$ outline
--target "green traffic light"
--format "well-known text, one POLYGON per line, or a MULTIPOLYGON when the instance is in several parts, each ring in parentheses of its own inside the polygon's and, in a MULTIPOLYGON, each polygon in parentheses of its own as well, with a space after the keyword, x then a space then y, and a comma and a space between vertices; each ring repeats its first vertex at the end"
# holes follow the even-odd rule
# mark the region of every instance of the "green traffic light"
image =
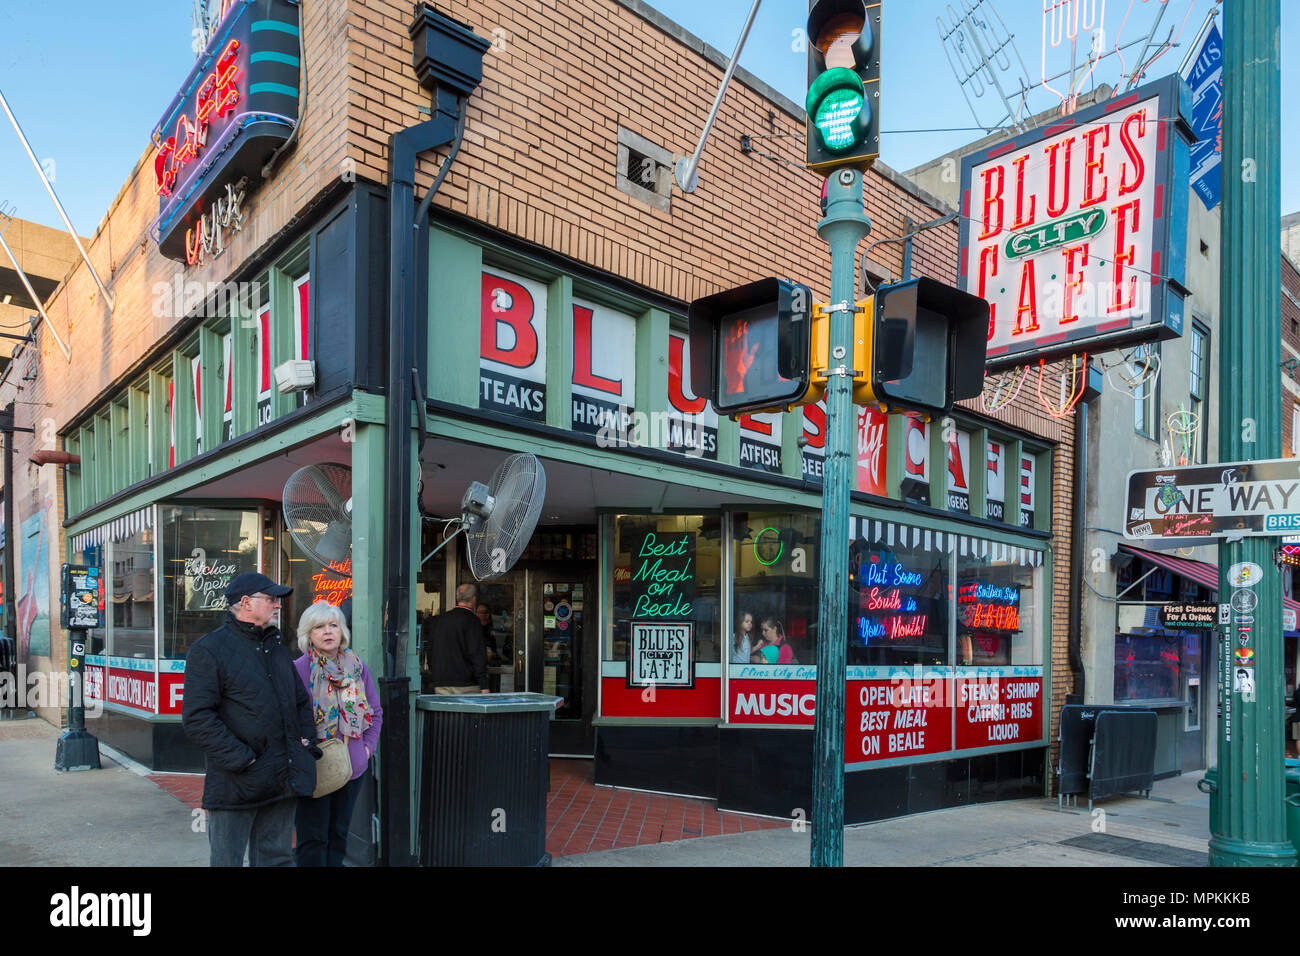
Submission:
POLYGON ((806 102, 806 109, 826 148, 833 152, 843 152, 861 144, 866 137, 871 117, 871 109, 866 100, 862 80, 854 71, 846 68, 834 68, 818 76, 809 89, 806 102))

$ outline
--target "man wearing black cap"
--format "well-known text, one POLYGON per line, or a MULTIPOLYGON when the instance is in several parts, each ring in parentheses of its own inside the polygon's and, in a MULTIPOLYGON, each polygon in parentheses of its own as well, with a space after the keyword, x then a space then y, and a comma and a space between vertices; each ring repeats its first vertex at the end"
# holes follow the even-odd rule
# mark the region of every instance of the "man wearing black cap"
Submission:
POLYGON ((234 578, 224 591, 230 607, 221 625, 191 646, 186 659, 183 726, 188 736, 205 754, 206 772, 202 805, 207 814, 211 866, 242 866, 246 849, 252 866, 292 866, 291 839, 297 795, 310 796, 315 787, 315 728, 310 695, 295 672, 274 621, 283 596, 292 591, 261 574, 249 571, 234 578))

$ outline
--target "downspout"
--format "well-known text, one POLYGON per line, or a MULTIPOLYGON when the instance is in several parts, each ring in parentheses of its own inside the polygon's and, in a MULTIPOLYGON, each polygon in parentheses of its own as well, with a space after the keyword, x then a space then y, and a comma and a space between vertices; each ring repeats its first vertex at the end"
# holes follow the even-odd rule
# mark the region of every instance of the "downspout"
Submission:
POLYGON ((1071 569, 1069 590, 1068 661, 1072 676, 1072 691, 1066 698, 1066 703, 1081 704, 1086 703, 1086 677, 1081 648, 1082 636, 1082 607, 1085 543, 1088 454, 1088 413, 1090 403, 1098 397, 1102 389, 1101 372, 1089 363, 1087 370, 1087 382, 1075 412, 1075 437, 1073 531, 1071 551, 1071 569))
POLYGON ((383 634, 384 671, 379 683, 385 718, 381 737, 380 786, 380 864, 388 866, 413 865, 411 850, 410 677, 406 672, 412 567, 410 529, 414 516, 411 408, 416 374, 416 235, 414 187, 416 160, 420 154, 452 143, 456 139, 462 101, 481 81, 481 57, 491 44, 425 5, 416 8, 416 18, 410 29, 414 42, 414 65, 423 85, 434 90, 433 118, 393 134, 390 139, 387 418, 385 432, 386 497, 385 502, 383 634), (463 66, 476 51, 478 75, 467 74, 463 66))

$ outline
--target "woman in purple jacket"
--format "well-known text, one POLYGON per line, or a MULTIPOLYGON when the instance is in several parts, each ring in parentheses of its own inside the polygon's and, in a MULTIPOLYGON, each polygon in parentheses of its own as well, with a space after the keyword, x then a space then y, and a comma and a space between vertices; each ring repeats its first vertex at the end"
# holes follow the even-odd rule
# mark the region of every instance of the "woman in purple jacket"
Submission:
POLYGON ((350 783, 320 798, 300 797, 296 818, 296 858, 298 866, 343 866, 346 851, 348 829, 365 770, 378 742, 383 716, 378 694, 369 670, 356 653, 348 649, 349 629, 340 608, 318 601, 304 610, 297 627, 299 649, 304 653, 293 663, 311 696, 318 741, 338 737, 346 740, 352 769, 350 783))

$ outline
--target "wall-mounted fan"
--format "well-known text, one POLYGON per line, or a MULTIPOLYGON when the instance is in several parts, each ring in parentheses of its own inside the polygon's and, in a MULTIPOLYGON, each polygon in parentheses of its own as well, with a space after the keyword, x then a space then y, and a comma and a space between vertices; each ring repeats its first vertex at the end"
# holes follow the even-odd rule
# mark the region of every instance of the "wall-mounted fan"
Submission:
POLYGON ((444 541, 421 561, 426 562, 460 532, 465 531, 467 562, 476 579, 487 580, 504 574, 515 564, 526 547, 539 519, 546 491, 546 475, 540 462, 533 454, 519 453, 510 456, 498 466, 487 485, 477 481, 472 482, 462 497, 460 517, 446 521, 444 541))
POLYGON ((282 498, 286 526, 295 542, 304 553, 325 567, 346 561, 350 557, 352 540, 352 508, 351 469, 343 465, 329 463, 306 466, 294 472, 286 482, 282 498))

